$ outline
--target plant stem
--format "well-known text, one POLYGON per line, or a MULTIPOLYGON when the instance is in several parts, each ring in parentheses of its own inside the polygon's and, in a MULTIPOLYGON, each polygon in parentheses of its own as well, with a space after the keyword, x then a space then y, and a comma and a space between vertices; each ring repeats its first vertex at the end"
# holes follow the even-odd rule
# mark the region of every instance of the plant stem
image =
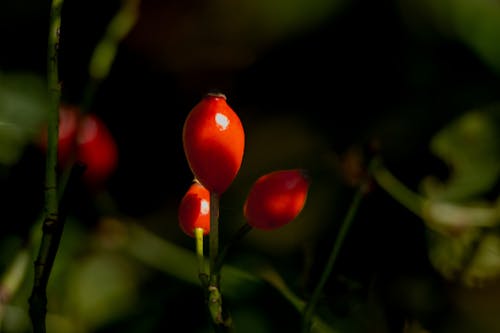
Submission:
POLYGON ((61 91, 59 82, 58 65, 58 51, 60 31, 61 15, 63 0, 53 0, 51 6, 49 25, 47 60, 48 90, 50 102, 50 106, 48 122, 48 130, 45 181, 45 215, 42 229, 43 233, 42 239, 38 256, 34 264, 35 269, 33 290, 29 300, 30 308, 29 310, 34 332, 46 333, 45 321, 47 300, 46 291, 46 287, 57 249, 58 243, 57 239, 60 233, 58 210, 57 177, 57 164, 59 109, 60 97, 61 91))
POLYGON ((206 275, 205 270, 204 249, 204 243, 203 245, 204 238, 203 229, 201 228, 195 228, 195 232, 194 230, 195 235, 196 251, 198 262, 198 272, 200 276, 202 275, 206 275))
MULTIPOLYGON (((310 299, 304 308, 302 332, 306 333, 311 330, 312 319, 314 315, 315 309, 325 285, 332 271, 335 262, 337 258, 348 231, 353 221, 362 199, 367 192, 367 188, 369 179, 365 179, 358 188, 354 196, 346 215, 343 220, 327 262, 320 278, 320 280, 316 286, 310 299)), ((374 162, 373 161, 368 169, 370 172, 373 167, 374 162)), ((369 178, 371 173, 367 174, 369 178)))
POLYGON ((375 180, 379 185, 382 188, 401 204, 412 212, 417 216, 422 217, 423 213, 424 199, 420 196, 409 189, 387 170, 384 166, 380 165, 374 170, 373 175, 375 180))
POLYGON ((30 304, 30 314, 33 324, 34 332, 45 332, 45 321, 47 297, 46 292, 46 288, 53 264, 57 253, 66 219, 70 210, 71 203, 77 188, 76 184, 86 168, 81 164, 74 164, 69 175, 62 194, 58 200, 58 215, 57 224, 47 226, 47 218, 44 219, 42 228, 43 232, 38 256, 35 262, 35 279, 32 294, 29 300, 30 304))
POLYGON ((216 260, 214 268, 216 274, 219 274, 221 267, 222 269, 223 262, 228 253, 230 249, 250 231, 252 230, 252 226, 247 223, 244 223, 236 232, 225 246, 221 251, 216 260))
POLYGON ((218 221, 219 215, 219 195, 213 192, 210 192, 210 222, 209 245, 209 262, 210 282, 218 288, 218 276, 215 270, 215 265, 216 259, 218 255, 219 241, 218 229, 219 225, 218 221))
POLYGON ((232 327, 231 318, 224 313, 222 305, 222 296, 220 290, 220 275, 216 268, 216 261, 218 257, 219 245, 219 197, 218 193, 210 192, 210 222, 209 245, 209 275, 208 286, 206 286, 206 293, 208 309, 210 313, 214 327, 217 332, 226 332, 232 327))

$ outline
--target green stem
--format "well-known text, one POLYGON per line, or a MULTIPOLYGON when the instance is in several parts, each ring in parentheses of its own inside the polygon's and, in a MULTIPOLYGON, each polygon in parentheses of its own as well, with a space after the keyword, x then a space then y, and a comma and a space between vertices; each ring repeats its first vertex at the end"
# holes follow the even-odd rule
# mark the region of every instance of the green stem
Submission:
POLYGON ((55 245, 59 227, 57 183, 57 163, 59 108, 61 89, 60 89, 58 69, 58 53, 61 18, 61 13, 63 0, 53 0, 51 5, 48 42, 47 59, 48 90, 50 101, 50 109, 48 121, 48 129, 45 183, 45 216, 43 224, 43 235, 38 256, 34 264, 35 270, 34 283, 32 293, 29 300, 30 308, 29 310, 34 333, 42 332, 46 332, 45 321, 47 300, 46 291, 46 287, 54 259, 57 249, 55 245))
POLYGON ((57 253, 64 228, 64 224, 70 210, 70 205, 76 192, 78 182, 85 169, 83 165, 79 164, 75 164, 72 168, 62 193, 58 199, 58 216, 57 223, 47 225, 47 219, 44 220, 42 227, 43 232, 38 255, 35 264, 35 279, 32 293, 29 300, 30 306, 29 310, 33 325, 34 332, 45 332, 45 326, 46 306, 47 300, 46 289, 54 261, 57 253))
POLYGON ((230 249, 250 231, 252 230, 252 226, 247 223, 244 223, 236 232, 222 250, 216 259, 215 263, 214 268, 216 274, 219 274, 221 268, 223 264, 224 260, 228 253, 230 249))
POLYGON ((216 268, 216 262, 218 257, 219 245, 219 197, 218 193, 210 192, 210 222, 209 245, 209 277, 207 289, 207 303, 214 327, 217 332, 226 332, 232 327, 231 318, 223 311, 222 300, 222 296, 220 290, 220 275, 216 268))
MULTIPOLYGON (((315 309, 325 285, 329 278, 345 238, 357 212, 362 199, 366 195, 369 179, 366 179, 359 187, 356 192, 345 217, 342 223, 326 265, 309 301, 304 308, 302 332, 305 333, 311 330, 312 319, 314 316, 315 309)), ((375 162, 372 162, 367 170, 369 170, 368 177, 371 175, 371 171, 375 162)))
POLYGON ((204 232, 202 228, 195 228, 195 232, 194 230, 195 235, 196 251, 198 263, 198 271, 200 278, 205 277, 206 275, 205 268, 204 247, 204 232))
POLYGON ((412 212, 417 216, 422 217, 423 213, 424 199, 416 193, 412 191, 401 182, 384 167, 381 165, 374 170, 373 175, 375 180, 379 185, 383 189, 401 204, 412 212))

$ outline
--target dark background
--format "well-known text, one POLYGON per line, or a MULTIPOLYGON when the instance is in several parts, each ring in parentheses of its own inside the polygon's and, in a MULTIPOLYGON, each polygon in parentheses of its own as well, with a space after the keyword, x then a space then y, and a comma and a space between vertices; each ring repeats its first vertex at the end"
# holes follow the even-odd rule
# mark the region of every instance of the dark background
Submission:
MULTIPOLYGON (((406 184, 415 190, 423 177, 432 174, 445 178, 449 171, 444 163, 429 152, 429 141, 436 132, 462 112, 494 103, 500 99, 500 75, 468 41, 454 29, 449 20, 432 12, 430 2, 376 1, 342 1, 330 9, 321 0, 313 3, 326 8, 308 21, 298 14, 288 21, 281 18, 293 12, 281 1, 281 7, 258 2, 252 7, 248 3, 142 0, 139 21, 119 47, 112 69, 98 90, 89 110, 104 119, 119 146, 119 165, 101 194, 89 193, 83 189, 72 215, 76 222, 92 230, 104 216, 124 216, 142 220, 145 227, 170 241, 190 249, 191 241, 177 229, 175 210, 192 177, 182 150, 182 124, 188 112, 210 88, 226 93, 228 102, 239 115, 246 130, 248 153, 233 187, 221 201, 221 218, 240 220, 239 211, 246 189, 257 176, 277 168, 301 167, 310 169, 313 177, 311 201, 317 199, 310 216, 315 221, 308 232, 304 224, 280 236, 257 235, 242 247, 242 258, 262 256, 276 265, 298 294, 307 298, 320 274, 353 193, 352 170, 340 167, 360 150, 376 144, 387 165, 406 184)), ((415 320, 432 332, 453 332, 454 306, 438 273, 432 268, 426 256, 425 228, 421 221, 375 186, 360 210, 325 293, 326 315, 343 319, 353 331, 365 331, 349 321, 371 305, 374 332, 404 332, 424 332, 407 326, 415 320), (410 292, 422 287, 423 301, 410 292)), ((59 54, 63 101, 80 104, 89 78, 88 63, 95 47, 120 4, 116 1, 64 1, 59 54)), ((3 2, 0 8, 0 70, 5 73, 30 72, 45 78, 49 2, 21 1, 3 2)), ((172 325, 168 315, 174 313, 187 331, 202 331, 204 317, 199 290, 173 278, 155 274, 146 286, 141 286, 141 307, 96 331, 152 331, 172 325), (150 330, 138 328, 141 321, 150 323, 150 330)), ((43 156, 30 144, 17 164, 4 167, 1 190, 4 240, 26 234, 43 207, 43 156)), ((266 302, 259 293, 246 306, 260 308, 258 318, 270 332, 296 328, 300 319, 274 291, 265 290, 266 302), (276 319, 269 319, 267 314, 283 307, 276 319)), ((307 1, 302 4, 306 16, 307 1)), ((461 332, 468 332, 466 324, 461 332)))

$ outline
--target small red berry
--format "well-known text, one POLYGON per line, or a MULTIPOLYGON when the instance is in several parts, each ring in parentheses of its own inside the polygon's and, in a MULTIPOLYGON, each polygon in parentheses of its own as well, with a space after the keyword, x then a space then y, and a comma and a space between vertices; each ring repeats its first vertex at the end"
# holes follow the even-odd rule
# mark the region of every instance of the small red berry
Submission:
MULTIPOLYGON (((118 159, 118 150, 114 138, 105 123, 96 114, 81 114, 79 108, 76 106, 64 104, 59 108, 58 158, 58 163, 63 167, 73 160, 78 160, 86 165, 86 170, 83 176, 87 184, 91 186, 102 184, 116 168, 118 159)), ((47 129, 45 126, 42 131, 39 143, 41 148, 46 152, 47 146, 47 129)))
POLYGON ((178 213, 179 224, 184 233, 191 237, 195 237, 194 231, 197 227, 203 229, 203 234, 206 235, 210 232, 210 193, 204 186, 197 182, 194 182, 190 187, 180 202, 178 213))
POLYGON ((245 138, 243 126, 238 116, 227 103, 225 95, 221 94, 207 94, 188 114, 183 127, 183 147, 189 165, 196 179, 210 191, 220 195, 227 190, 239 171, 243 158, 245 138))
POLYGON ((85 114, 81 120, 77 137, 77 147, 76 156, 78 160, 86 164, 86 170, 83 176, 89 184, 102 184, 111 174, 116 169, 118 158, 118 151, 115 140, 108 128, 102 120, 94 114, 85 114))
POLYGON ((287 224, 297 217, 304 207, 309 188, 309 181, 304 172, 297 169, 275 171, 262 176, 252 185, 244 204, 244 215, 248 224, 256 228, 269 230, 277 228, 287 224))

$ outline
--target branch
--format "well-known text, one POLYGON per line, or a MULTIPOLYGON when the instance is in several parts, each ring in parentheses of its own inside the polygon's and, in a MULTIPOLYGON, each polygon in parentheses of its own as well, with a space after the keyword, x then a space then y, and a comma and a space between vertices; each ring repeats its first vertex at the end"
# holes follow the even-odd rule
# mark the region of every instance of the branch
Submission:
POLYGON ((45 215, 42 229, 43 234, 37 259, 35 261, 34 283, 32 293, 29 300, 30 307, 29 311, 33 327, 35 333, 46 333, 45 321, 47 300, 46 291, 46 287, 57 249, 61 228, 59 225, 57 183, 57 161, 58 139, 59 108, 61 91, 59 82, 58 67, 58 52, 60 32, 61 14, 63 0, 53 0, 51 6, 48 42, 47 59, 48 90, 50 102, 50 107, 48 121, 48 129, 45 182, 45 215))

